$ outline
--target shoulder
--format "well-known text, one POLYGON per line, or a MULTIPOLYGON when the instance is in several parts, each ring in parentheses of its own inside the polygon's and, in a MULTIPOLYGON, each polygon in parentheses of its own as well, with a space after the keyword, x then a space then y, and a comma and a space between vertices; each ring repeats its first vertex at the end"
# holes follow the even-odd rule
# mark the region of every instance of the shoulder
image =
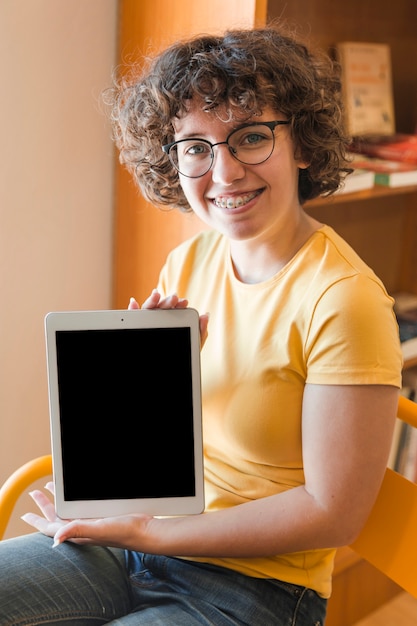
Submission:
POLYGON ((226 239, 222 235, 215 231, 209 230, 205 230, 198 233, 194 236, 186 240, 180 244, 169 253, 167 259, 167 265, 174 264, 176 265, 185 263, 189 264, 191 262, 195 267, 199 267, 199 263, 204 260, 205 264, 214 257, 218 257, 223 260, 228 248, 228 244, 226 239))
POLYGON ((335 272, 339 272, 347 274, 361 274, 376 278, 375 273, 351 246, 348 242, 329 226, 325 225, 316 232, 316 236, 314 242, 317 252, 323 260, 327 264, 326 269, 329 271, 333 265, 335 272))
POLYGON ((310 257, 308 265, 310 269, 308 270, 311 289, 317 289, 316 296, 320 298, 324 297, 329 298, 333 292, 337 300, 347 305, 348 299, 354 296, 362 301, 371 300, 377 296, 383 300, 387 300, 391 307, 394 301, 388 294, 382 281, 373 270, 357 253, 348 243, 329 226, 324 226, 315 233, 308 251, 310 257))
POLYGON ((168 255, 159 277, 159 287, 163 293, 169 293, 175 291, 189 297, 192 285, 203 284, 208 273, 212 275, 223 265, 228 248, 227 240, 215 231, 206 230, 184 241, 171 251, 168 255))
POLYGON ((330 227, 324 226, 317 233, 314 254, 317 260, 315 268, 317 280, 311 280, 309 289, 314 305, 314 317, 322 323, 324 319, 330 319, 335 317, 347 319, 352 323, 356 320, 369 325, 374 323, 378 320, 391 321, 394 317, 393 307, 394 301, 387 291, 382 281, 373 270, 356 252, 349 244, 330 227))

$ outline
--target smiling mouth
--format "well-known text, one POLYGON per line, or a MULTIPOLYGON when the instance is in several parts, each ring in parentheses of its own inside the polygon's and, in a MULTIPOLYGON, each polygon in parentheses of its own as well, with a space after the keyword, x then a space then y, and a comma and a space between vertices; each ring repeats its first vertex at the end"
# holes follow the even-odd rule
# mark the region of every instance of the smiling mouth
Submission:
POLYGON ((258 191, 233 197, 229 196, 224 197, 220 196, 215 198, 212 202, 219 208, 234 209, 239 208, 246 204, 261 193, 259 189, 258 191))

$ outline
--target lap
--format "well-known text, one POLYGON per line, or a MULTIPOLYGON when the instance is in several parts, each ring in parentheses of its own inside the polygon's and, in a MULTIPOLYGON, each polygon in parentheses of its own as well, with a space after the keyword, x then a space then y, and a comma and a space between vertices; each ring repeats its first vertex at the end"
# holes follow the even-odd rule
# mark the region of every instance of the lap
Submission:
POLYGON ((54 623, 77 625, 86 624, 105 624, 129 612, 131 607, 130 589, 124 564, 124 551, 65 543, 53 549, 51 539, 41 534, 36 533, 0 542, 0 626, 8 625, 54 623))
POLYGON ((51 539, 38 533, 0 542, 0 626, 20 626, 58 623, 62 626, 78 626, 108 624, 115 626, 195 626, 202 625, 231 626, 278 626, 282 625, 307 626, 324 623, 326 603, 310 590, 278 581, 251 578, 225 568, 170 557, 146 555, 139 553, 107 548, 64 543, 53 549, 51 539))

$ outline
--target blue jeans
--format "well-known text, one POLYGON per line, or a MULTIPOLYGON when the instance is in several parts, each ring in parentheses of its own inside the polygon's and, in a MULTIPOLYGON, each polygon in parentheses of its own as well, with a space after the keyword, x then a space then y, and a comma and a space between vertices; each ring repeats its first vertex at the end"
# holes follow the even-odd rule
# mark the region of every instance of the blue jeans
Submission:
POLYGON ((44 624, 64 626, 94 626, 104 624, 124 626, 192 626, 196 625, 233 626, 323 626, 327 602, 309 589, 273 580, 255 579, 224 568, 173 558, 99 547, 79 546, 67 542, 52 550, 51 538, 36 533, 0 542, 0 626, 26 626, 44 624))

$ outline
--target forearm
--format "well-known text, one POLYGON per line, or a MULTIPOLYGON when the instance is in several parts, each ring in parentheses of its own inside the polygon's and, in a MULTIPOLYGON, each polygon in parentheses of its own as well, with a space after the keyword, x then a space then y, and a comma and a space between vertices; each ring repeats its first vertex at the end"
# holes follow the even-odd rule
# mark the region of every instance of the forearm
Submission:
MULTIPOLYGON (((154 519, 149 523, 145 551, 156 552, 162 554, 185 556, 237 557, 260 557, 283 553, 343 545, 350 538, 351 524, 349 520, 345 523, 334 512, 321 507, 303 487, 297 487, 279 495, 254 501, 216 512, 195 516, 165 519, 154 519)), ((136 549, 143 549, 143 545, 138 545, 136 549)))

